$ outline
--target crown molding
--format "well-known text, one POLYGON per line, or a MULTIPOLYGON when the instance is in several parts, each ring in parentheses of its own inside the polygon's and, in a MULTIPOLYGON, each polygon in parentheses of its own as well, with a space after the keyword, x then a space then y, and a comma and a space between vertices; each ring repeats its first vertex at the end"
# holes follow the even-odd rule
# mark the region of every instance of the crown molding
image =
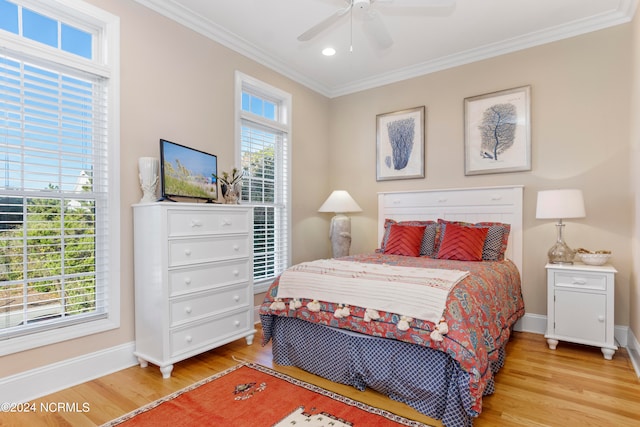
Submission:
POLYGON ((134 0, 143 5, 215 41, 228 48, 253 60, 329 98, 341 96, 385 85, 490 58, 549 43, 630 22, 633 18, 637 7, 638 0, 620 0, 618 8, 614 11, 575 21, 569 23, 469 50, 428 61, 408 67, 358 80, 342 86, 329 87, 294 70, 283 60, 264 53, 261 49, 233 33, 177 4, 172 0, 134 0))

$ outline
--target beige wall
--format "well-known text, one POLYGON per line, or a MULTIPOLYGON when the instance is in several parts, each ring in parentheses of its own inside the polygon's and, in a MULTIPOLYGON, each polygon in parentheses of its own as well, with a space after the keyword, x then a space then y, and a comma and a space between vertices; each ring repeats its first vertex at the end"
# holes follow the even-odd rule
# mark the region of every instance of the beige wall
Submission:
POLYGON ((328 221, 315 213, 328 192, 327 170, 329 161, 327 148, 329 99, 322 96, 130 0, 88 1, 121 17, 121 237, 121 327, 117 330, 0 358, 0 377, 12 374, 133 341, 134 337, 133 294, 133 256, 131 204, 138 202, 142 196, 138 181, 137 158, 143 156, 159 156, 158 141, 163 138, 217 154, 220 170, 229 170, 234 164, 234 72, 238 70, 290 93, 293 99, 292 192, 294 207, 292 222, 294 261, 323 257, 329 248, 325 233, 328 221), (309 246, 308 241, 320 243, 309 246))
POLYGON ((437 73, 388 86, 330 100, 129 0, 88 1, 121 17, 121 185, 122 222, 121 273, 121 329, 1 358, 0 377, 133 341, 133 298, 132 219, 130 205, 140 200, 136 163, 139 156, 158 156, 158 138, 164 138, 217 154, 221 170, 234 166, 233 82, 236 69, 293 94, 292 177, 292 262, 296 262, 329 256, 328 227, 330 216, 316 211, 332 189, 348 189, 365 211, 353 216, 353 253, 373 250, 376 246, 376 191, 514 184, 525 184, 525 239, 524 290, 528 313, 545 314, 544 264, 546 251, 556 238, 553 223, 534 219, 536 190, 559 187, 576 187, 584 190, 588 218, 567 222, 566 239, 571 246, 612 249, 614 263, 619 270, 616 292, 616 324, 627 325, 633 318, 637 337, 640 332, 637 283, 632 283, 631 241, 633 200, 630 179, 630 120, 631 44, 638 39, 638 30, 627 25, 437 73), (522 85, 532 85, 533 167, 531 172, 464 177, 463 157, 463 98, 522 85), (426 179, 375 182, 375 115, 421 105, 427 106, 426 179), (629 303, 630 292, 636 300, 629 303))
POLYGON ((636 15, 632 24, 632 32, 631 53, 632 61, 631 101, 630 116, 636 120, 631 120, 630 140, 632 152, 630 158, 632 174, 632 188, 635 194, 634 215, 634 225, 632 232, 633 273, 631 277, 630 288, 630 312, 629 325, 636 339, 640 339, 640 220, 640 120, 637 119, 640 115, 640 11, 636 11, 636 15))
POLYGON ((352 216, 352 252, 369 251, 377 246, 375 222, 377 213, 376 192, 428 188, 447 188, 518 184, 525 185, 523 290, 527 313, 546 315, 545 263, 547 251, 555 240, 554 221, 535 220, 535 205, 538 190, 557 188, 581 188, 584 193, 587 215, 585 219, 567 221, 565 238, 569 246, 613 250, 612 261, 619 271, 616 284, 616 325, 628 325, 630 316, 631 240, 633 199, 630 185, 629 102, 629 83, 631 79, 631 25, 617 27, 424 76, 332 100, 330 114, 330 162, 329 177, 332 188, 345 187, 365 211, 352 216), (467 97, 531 84, 532 120, 532 170, 528 172, 464 176, 464 136, 463 99, 467 97), (426 105, 426 179, 375 182, 376 114, 414 107, 426 105))

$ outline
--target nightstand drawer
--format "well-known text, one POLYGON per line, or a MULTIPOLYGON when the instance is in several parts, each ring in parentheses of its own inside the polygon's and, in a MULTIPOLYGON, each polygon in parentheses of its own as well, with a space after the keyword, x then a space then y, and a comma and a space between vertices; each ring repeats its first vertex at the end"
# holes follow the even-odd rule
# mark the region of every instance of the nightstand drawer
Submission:
POLYGON ((597 274, 592 274, 581 272, 554 272, 554 284, 558 287, 567 287, 600 290, 606 290, 607 280, 605 275, 597 274))

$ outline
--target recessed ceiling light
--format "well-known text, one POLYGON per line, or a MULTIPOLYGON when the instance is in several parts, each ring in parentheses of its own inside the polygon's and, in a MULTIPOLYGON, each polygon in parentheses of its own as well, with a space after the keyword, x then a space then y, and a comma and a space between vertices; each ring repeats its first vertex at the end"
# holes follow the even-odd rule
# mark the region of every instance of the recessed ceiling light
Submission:
POLYGON ((336 54, 336 50, 335 49, 331 47, 328 47, 322 50, 322 54, 326 56, 332 56, 336 54))

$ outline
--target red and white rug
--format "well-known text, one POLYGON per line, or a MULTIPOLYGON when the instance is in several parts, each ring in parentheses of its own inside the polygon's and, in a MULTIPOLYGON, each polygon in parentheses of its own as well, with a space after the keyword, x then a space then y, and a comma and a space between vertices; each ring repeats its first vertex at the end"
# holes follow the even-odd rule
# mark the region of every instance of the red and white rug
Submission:
POLYGON ((281 427, 288 426, 323 427, 370 426, 383 427, 403 426, 428 427, 426 425, 365 404, 256 364, 247 363, 238 365, 138 409, 107 423, 102 427, 165 426, 177 427, 208 426, 243 427, 281 427))

